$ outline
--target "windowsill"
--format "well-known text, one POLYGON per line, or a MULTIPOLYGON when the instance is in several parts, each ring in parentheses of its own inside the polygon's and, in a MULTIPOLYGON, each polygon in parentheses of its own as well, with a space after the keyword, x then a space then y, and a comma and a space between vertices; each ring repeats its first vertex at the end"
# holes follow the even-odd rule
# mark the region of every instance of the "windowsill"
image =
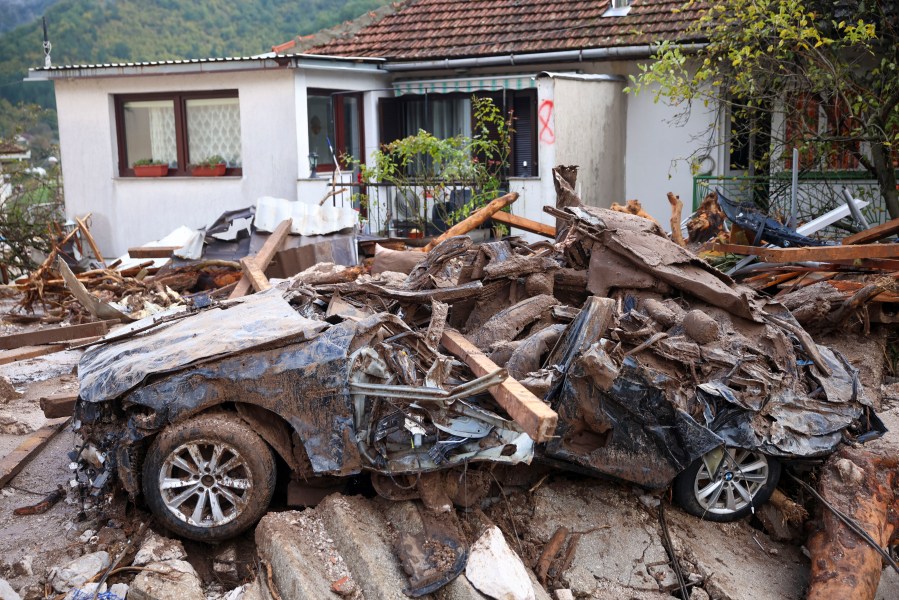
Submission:
POLYGON ((226 175, 210 177, 186 175, 182 176, 144 177, 130 176, 116 176, 112 179, 119 181, 186 181, 186 180, 207 182, 217 180, 228 180, 230 181, 242 179, 242 175, 226 175))
POLYGON ((536 176, 517 176, 515 177, 508 177, 507 180, 510 181, 540 181, 542 177, 536 176))

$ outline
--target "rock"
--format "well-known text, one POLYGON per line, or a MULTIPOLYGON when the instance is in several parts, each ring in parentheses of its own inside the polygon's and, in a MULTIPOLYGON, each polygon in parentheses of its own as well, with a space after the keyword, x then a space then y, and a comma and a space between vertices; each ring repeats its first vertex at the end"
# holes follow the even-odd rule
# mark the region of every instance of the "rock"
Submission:
POLYGON ((21 600, 20 596, 10 585, 5 579, 0 579, 0 600, 21 600))
POLYGON ((143 566, 152 562, 159 562, 171 560, 182 560, 186 558, 186 553, 180 541, 175 540, 158 535, 154 532, 150 531, 144 540, 133 561, 133 566, 143 566))
POLYGON ((200 580, 192 566, 183 560, 168 560, 163 562, 153 562, 146 565, 149 570, 141 571, 133 581, 128 592, 128 600, 167 600, 176 598, 180 600, 206 600, 200 580))
POLYGON ((858 485, 861 484, 865 477, 865 474, 863 469, 853 462, 844 458, 842 458, 836 461, 835 465, 842 481, 848 484, 858 485))
POLYGON ((127 596, 129 589, 129 585, 124 583, 116 583, 109 588, 110 594, 114 595, 117 599, 121 600, 125 600, 127 596))
POLYGON ((709 594, 702 588, 697 587, 693 587, 690 591, 690 600, 710 600, 709 594))
POLYGON ((4 404, 8 403, 12 400, 21 398, 24 394, 15 389, 8 378, 4 376, 0 376, 0 404, 4 404))
POLYGON ((29 555, 25 555, 12 565, 12 570, 15 575, 19 577, 29 577, 33 575, 33 556, 29 555))
POLYGON ((570 589, 555 589, 554 592, 555 600, 574 600, 574 595, 570 589))
POLYGON ((0 433, 10 435, 24 435, 34 431, 34 427, 26 423, 20 421, 13 417, 6 415, 0 415, 0 433))
POLYGON ((94 535, 95 531, 91 529, 86 529, 78 539, 82 544, 86 544, 94 535))
POLYGON ((717 322, 711 317, 702 311, 698 310, 692 310, 685 316, 682 324, 688 336, 700 344, 707 344, 716 341, 721 333, 717 322))
POLYGON ((535 594, 527 572, 521 560, 509 546, 499 528, 494 526, 487 529, 471 548, 465 572, 466 578, 481 592, 493 598, 504 600, 535 600, 535 594))
POLYGON ((56 569, 51 578, 51 584, 56 591, 62 593, 66 592, 73 588, 80 588, 90 579, 110 566, 110 558, 108 552, 100 551, 85 555, 72 561, 62 568, 56 569))
POLYGON ((349 576, 345 576, 331 584, 331 591, 341 596, 349 596, 355 593, 357 588, 353 580, 349 576))

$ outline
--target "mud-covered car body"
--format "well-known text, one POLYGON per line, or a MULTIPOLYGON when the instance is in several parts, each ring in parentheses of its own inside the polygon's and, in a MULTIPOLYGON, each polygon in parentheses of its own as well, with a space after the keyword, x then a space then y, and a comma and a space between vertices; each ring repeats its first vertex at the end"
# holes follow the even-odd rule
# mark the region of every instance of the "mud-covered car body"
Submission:
POLYGON ((320 476, 350 476, 366 470, 391 476, 434 471, 470 462, 487 461, 507 463, 530 462, 534 442, 512 422, 479 405, 486 389, 505 378, 504 371, 471 381, 457 380, 449 360, 434 353, 396 317, 383 313, 358 321, 347 319, 335 324, 304 318, 286 301, 278 289, 182 315, 140 321, 86 351, 79 365, 80 395, 74 418, 84 441, 80 454, 82 481, 97 493, 117 479, 132 496, 141 493, 140 470, 149 441, 163 429, 209 411, 227 411, 248 424, 291 467, 295 477, 308 480, 320 476), (428 378, 419 385, 405 385, 395 373, 411 369, 410 361, 432 360, 428 378))

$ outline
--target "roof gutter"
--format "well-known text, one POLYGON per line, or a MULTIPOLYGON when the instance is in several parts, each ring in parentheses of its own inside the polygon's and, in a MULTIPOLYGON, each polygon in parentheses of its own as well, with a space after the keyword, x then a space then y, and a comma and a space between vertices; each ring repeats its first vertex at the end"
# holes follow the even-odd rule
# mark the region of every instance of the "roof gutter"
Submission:
MULTIPOLYGON (((446 69, 462 69, 484 67, 512 66, 539 63, 580 62, 587 60, 637 59, 650 58, 654 52, 660 48, 660 44, 647 44, 648 45, 612 47, 520 54, 481 57, 403 62, 387 62, 379 66, 384 70, 395 72, 446 69)), ((678 49, 685 53, 694 53, 705 47, 706 43, 677 44, 678 49)))

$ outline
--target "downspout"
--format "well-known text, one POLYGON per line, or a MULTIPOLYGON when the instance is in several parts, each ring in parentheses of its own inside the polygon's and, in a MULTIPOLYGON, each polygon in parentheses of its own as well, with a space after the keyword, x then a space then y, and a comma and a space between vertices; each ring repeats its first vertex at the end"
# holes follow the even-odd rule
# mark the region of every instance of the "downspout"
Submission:
MULTIPOLYGON (((457 69, 504 66, 514 66, 537 63, 562 62, 580 62, 584 60, 632 59, 649 58, 660 46, 656 44, 586 49, 548 52, 481 57, 403 62, 386 62, 378 66, 386 71, 395 72, 424 70, 457 69)), ((694 53, 705 47, 707 43, 688 43, 675 46, 685 53, 694 53)))

